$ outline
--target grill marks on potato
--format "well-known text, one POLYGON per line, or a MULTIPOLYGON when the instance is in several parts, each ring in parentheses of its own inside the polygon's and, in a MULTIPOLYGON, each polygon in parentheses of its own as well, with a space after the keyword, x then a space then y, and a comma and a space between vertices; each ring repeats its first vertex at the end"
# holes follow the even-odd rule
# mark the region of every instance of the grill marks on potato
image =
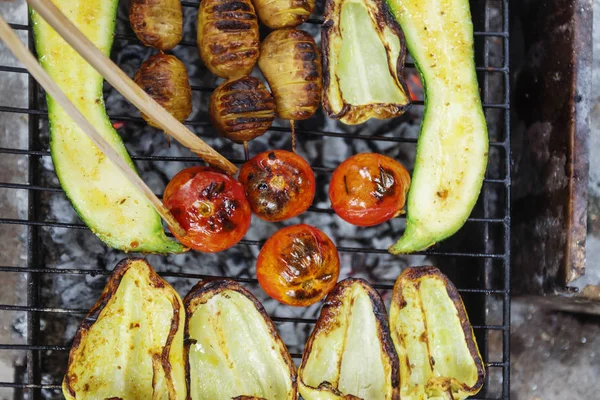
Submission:
POLYGON ((270 86, 276 101, 278 114, 281 118, 293 120, 302 120, 310 117, 317 111, 321 98, 322 81, 321 74, 321 57, 317 46, 313 38, 306 32, 295 29, 282 29, 273 32, 264 40, 261 46, 261 55, 258 62, 259 66, 270 86))
POLYGON ((209 109, 212 123, 216 130, 222 135, 235 142, 242 142, 250 140, 265 133, 271 125, 275 117, 275 103, 271 94, 259 79, 247 76, 238 79, 225 82, 216 89, 211 97, 209 109))
POLYGON ((273 29, 278 29, 288 27, 295 27, 306 21, 310 16, 315 7, 315 0, 254 0, 260 20, 267 26, 273 29))
POLYGON ((209 70, 214 74, 223 78, 236 78, 250 73, 259 56, 259 40, 258 21, 252 3, 248 0, 205 0, 201 4, 198 16, 198 34, 197 39, 201 57, 209 70))
POLYGON ((156 48, 160 50, 169 50, 175 47, 181 41, 183 34, 183 17, 181 3, 179 0, 132 0, 129 15, 130 22, 133 30, 138 38, 144 45, 156 48))

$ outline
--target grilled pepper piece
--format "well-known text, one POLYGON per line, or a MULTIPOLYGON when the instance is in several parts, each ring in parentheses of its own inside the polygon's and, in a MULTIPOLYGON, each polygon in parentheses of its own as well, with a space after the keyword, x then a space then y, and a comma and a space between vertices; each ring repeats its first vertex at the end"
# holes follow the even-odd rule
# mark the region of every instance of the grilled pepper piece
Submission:
POLYGON ((403 75, 406 51, 404 36, 398 24, 390 14, 383 0, 327 0, 324 15, 325 20, 322 29, 322 44, 324 91, 323 106, 330 118, 338 119, 347 124, 359 124, 371 118, 385 119, 401 115, 410 104, 410 99, 403 75))
POLYGON ((417 146, 416 161, 407 202, 407 224, 405 232, 398 242, 389 249, 392 254, 409 253, 422 250, 452 235, 462 227, 473 209, 481 189, 487 164, 489 143, 486 123, 480 99, 474 60, 473 39, 473 29, 468 0, 388 0, 391 9, 403 29, 409 50, 421 75, 425 90, 425 109, 417 146))
POLYGON ((184 300, 187 317, 186 326, 186 359, 191 399, 228 400, 234 398, 247 399, 262 398, 272 400, 297 399, 296 370, 286 346, 281 339, 273 323, 262 306, 253 295, 234 281, 226 280, 218 280, 207 282, 202 282, 193 287, 184 300))
POLYGON ((186 384, 183 354, 183 339, 185 316, 182 302, 176 291, 156 273, 144 259, 125 259, 115 267, 99 300, 90 311, 75 335, 63 384, 63 393, 66 399, 109 399, 118 398, 124 400, 151 399, 166 399, 173 400, 186 398, 186 384))
POLYGON ((393 340, 400 362, 401 399, 406 400, 417 400, 436 399, 461 400, 478 393, 484 383, 485 371, 470 323, 460 296, 453 284, 436 267, 420 267, 405 269, 395 283, 390 311, 390 326, 393 340))
POLYGON ((305 400, 362 399, 366 400, 399 399, 399 372, 398 359, 390 337, 385 306, 376 291, 365 280, 349 278, 339 282, 326 299, 315 327, 305 347, 301 364, 298 371, 300 393, 305 400))

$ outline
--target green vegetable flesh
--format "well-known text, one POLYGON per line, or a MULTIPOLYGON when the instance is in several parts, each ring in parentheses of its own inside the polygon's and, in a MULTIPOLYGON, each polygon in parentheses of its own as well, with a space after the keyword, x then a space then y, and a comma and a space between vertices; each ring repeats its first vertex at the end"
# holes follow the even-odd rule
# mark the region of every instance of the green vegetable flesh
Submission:
POLYGON ((417 147, 417 156, 407 203, 407 225, 405 233, 395 245, 390 248, 391 253, 407 253, 422 250, 450 236, 460 229, 472 211, 481 190, 487 163, 489 143, 485 118, 481 104, 474 61, 472 20, 468 0, 388 0, 391 9, 405 33, 408 48, 421 75, 425 91, 425 111, 417 147))
MULTIPOLYGON (((80 217, 97 236, 111 247, 127 251, 155 252, 160 253, 186 251, 185 247, 167 238, 159 216, 146 199, 103 154, 54 101, 51 97, 47 97, 50 128, 50 149, 56 172, 62 186, 80 217)), ((32 11, 36 47, 40 63, 70 99, 103 136, 130 165, 134 166, 119 136, 113 127, 105 111, 102 94, 103 78, 66 43, 38 14, 32 11)), ((54 2, 61 10, 98 48, 108 55, 112 46, 118 0, 55 0, 54 2)))

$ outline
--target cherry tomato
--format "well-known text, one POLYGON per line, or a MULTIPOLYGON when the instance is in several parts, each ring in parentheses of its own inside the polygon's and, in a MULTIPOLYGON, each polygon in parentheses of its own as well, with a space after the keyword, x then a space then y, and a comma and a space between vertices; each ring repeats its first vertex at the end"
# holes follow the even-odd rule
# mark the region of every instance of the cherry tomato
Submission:
POLYGON ((315 178, 312 170, 306 161, 295 153, 283 150, 274 150, 261 153, 246 162, 240 170, 239 180, 244 187, 253 212, 262 219, 272 222, 285 220, 296 216, 307 210, 312 203, 315 193, 315 178))
POLYGON ((352 156, 339 165, 333 173, 329 190, 329 196, 334 210, 341 218, 350 223, 359 226, 370 226, 382 223, 402 213, 410 183, 410 176, 407 170, 398 162, 388 157, 373 153, 363 153, 352 156))
POLYGON ((256 271, 258 282, 268 295, 282 303, 294 306, 307 306, 313 304, 323 298, 335 285, 338 279, 340 263, 337 250, 333 242, 322 232, 317 228, 304 224, 300 224, 281 229, 268 239, 260 251, 257 261, 256 271))
POLYGON ((207 167, 190 167, 181 171, 170 181, 165 190, 163 200, 165 207, 170 210, 174 217, 186 231, 186 236, 182 237, 174 233, 175 237, 186 246, 202 252, 218 252, 233 246, 241 240, 249 228, 251 220, 251 211, 243 189, 242 185, 230 176, 207 167))

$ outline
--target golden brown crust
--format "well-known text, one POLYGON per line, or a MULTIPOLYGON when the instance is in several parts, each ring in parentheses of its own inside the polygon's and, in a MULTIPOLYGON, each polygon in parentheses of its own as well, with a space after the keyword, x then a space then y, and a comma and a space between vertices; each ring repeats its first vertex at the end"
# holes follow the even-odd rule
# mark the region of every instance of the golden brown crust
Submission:
MULTIPOLYGON (((148 94, 179 121, 182 122, 188 118, 192 110, 192 104, 191 99, 192 93, 185 65, 176 56, 159 53, 152 56, 144 62, 134 76, 134 81, 148 94)), ((151 127, 160 128, 155 122, 142 112, 142 116, 151 127)))
MULTIPOLYGON (((372 286, 365 280, 357 278, 347 278, 337 283, 333 290, 327 295, 315 326, 305 345, 298 375, 302 380, 302 371, 305 367, 312 349, 314 341, 318 334, 328 332, 333 328, 340 325, 338 315, 346 296, 346 291, 351 290, 354 285, 360 285, 367 293, 373 306, 373 310, 377 323, 377 333, 385 353, 389 359, 391 370, 392 399, 399 400, 399 388, 400 384, 399 377, 399 361, 391 337, 386 309, 382 299, 372 286)), ((328 382, 324 382, 320 384, 318 389, 334 389, 332 391, 340 396, 343 395, 328 382)), ((343 398, 350 400, 359 398, 352 395, 347 395, 343 398)), ((338 370, 342 367, 338 364, 338 370)), ((342 357, 338 362, 341 363, 342 357)))
POLYGON ((274 31, 261 43, 261 53, 258 64, 273 93, 276 103, 278 115, 283 119, 300 120, 310 118, 317 110, 321 100, 322 84, 321 58, 319 49, 311 35, 301 30, 288 28, 274 31))
POLYGON ((251 140, 265 133, 271 125, 275 117, 275 103, 271 94, 259 79, 249 76, 244 76, 237 79, 226 81, 216 88, 210 99, 209 114, 214 127, 222 135, 235 142, 239 143, 251 140))
POLYGON ((314 10, 315 6, 315 0, 255 0, 256 9, 261 22, 268 27, 272 29, 279 29, 289 27, 294 27, 299 25, 306 21, 314 10))
POLYGON ((402 287, 408 282, 415 282, 417 286, 426 278, 439 280, 443 283, 449 297, 452 301, 457 311, 461 326, 469 352, 475 364, 477 371, 477 380, 471 387, 461 382, 455 382, 461 386, 461 391, 472 393, 477 393, 483 385, 485 378, 485 368, 477 346, 473 330, 467 314, 461 297, 458 291, 454 285, 438 268, 431 266, 407 268, 401 273, 394 286, 391 303, 398 304, 400 309, 405 307, 407 303, 402 292, 402 287))
POLYGON ((133 30, 138 38, 144 45, 156 48, 160 50, 169 50, 177 46, 181 40, 183 35, 183 14, 180 0, 132 0, 129 15, 130 22, 133 30))
MULTIPOLYGON (((69 371, 76 361, 77 354, 82 342, 97 321, 100 315, 105 308, 114 297, 120 285, 123 278, 130 268, 141 261, 147 269, 148 276, 148 281, 152 287, 162 289, 168 285, 143 258, 128 258, 119 262, 111 273, 99 299, 90 310, 81 324, 74 337, 69 354, 67 372, 64 378, 63 387, 73 399, 76 397, 76 392, 73 386, 78 380, 77 375, 71 374, 69 371)), ((170 399, 176 398, 176 394, 171 374, 172 367, 170 361, 170 352, 173 340, 178 329, 180 321, 180 301, 175 291, 171 289, 174 293, 170 300, 173 306, 173 316, 171 320, 171 325, 167 339, 158 360, 153 359, 153 363, 159 362, 164 371, 170 399)), ((132 307, 137 306, 132 303, 132 307)))
POLYGON ((250 0, 205 0, 201 2, 198 16, 197 41, 201 57, 206 67, 214 74, 223 78, 234 78, 249 74, 252 70, 259 56, 259 35, 258 20, 253 6, 250 0))

